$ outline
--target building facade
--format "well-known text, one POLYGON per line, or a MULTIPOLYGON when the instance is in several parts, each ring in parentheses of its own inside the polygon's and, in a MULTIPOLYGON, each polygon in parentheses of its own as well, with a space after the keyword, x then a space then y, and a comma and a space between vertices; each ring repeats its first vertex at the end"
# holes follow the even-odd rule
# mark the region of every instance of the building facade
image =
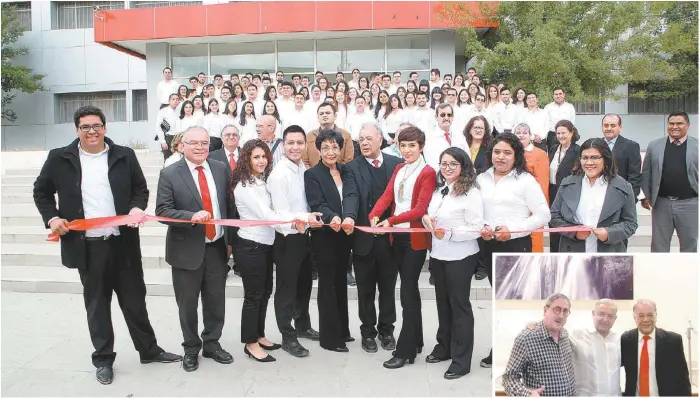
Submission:
MULTIPOLYGON (((75 108, 85 104, 93 104, 103 109, 108 117, 108 134, 117 142, 137 148, 157 148, 153 141, 154 126, 147 121, 157 114, 156 88, 165 66, 172 66, 175 80, 184 85, 189 77, 200 72, 212 75, 282 70, 288 76, 294 73, 311 76, 317 69, 333 76, 338 71, 349 73, 356 67, 365 75, 374 72, 416 72, 425 79, 433 67, 444 73, 466 72, 463 38, 437 17, 440 1, 354 1, 350 2, 296 1, 101 1, 95 2, 33 1, 16 3, 18 16, 27 31, 17 44, 29 48, 29 54, 16 60, 43 74, 48 91, 29 95, 19 94, 11 106, 19 116, 15 122, 2 124, 2 150, 45 150, 61 145, 75 135, 72 118, 75 108)), ((665 134, 665 113, 688 102, 652 104, 645 100, 626 100, 626 94, 635 87, 617 89, 625 100, 576 105, 579 112, 576 123, 584 138, 599 135, 601 114, 611 112, 623 115, 624 132, 645 146, 648 141, 665 134)), ((695 99, 691 120, 691 133, 697 136, 697 103, 695 99)), ((475 27, 482 30, 496 27, 477 21, 475 27)))

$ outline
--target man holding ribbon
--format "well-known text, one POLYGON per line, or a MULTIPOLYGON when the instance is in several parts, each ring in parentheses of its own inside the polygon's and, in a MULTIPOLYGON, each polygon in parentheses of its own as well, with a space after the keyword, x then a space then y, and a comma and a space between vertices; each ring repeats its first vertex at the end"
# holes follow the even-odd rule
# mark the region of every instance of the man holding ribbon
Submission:
POLYGON ((81 279, 89 331, 95 351, 91 360, 96 368, 96 378, 102 385, 113 382, 114 334, 111 316, 112 292, 116 293, 130 335, 143 363, 180 361, 181 357, 164 351, 158 344, 148 316, 145 301, 146 290, 143 275, 138 226, 148 202, 147 184, 133 149, 115 144, 105 136, 107 132, 105 114, 95 106, 80 107, 75 113, 74 120, 78 137, 68 146, 52 150, 34 184, 34 202, 47 227, 60 237, 62 263, 69 268, 77 268, 81 279), (100 226, 80 231, 79 225, 68 224, 72 220, 120 216, 133 215, 136 222, 126 226, 100 226), (59 203, 58 207, 54 194, 58 194, 59 203))

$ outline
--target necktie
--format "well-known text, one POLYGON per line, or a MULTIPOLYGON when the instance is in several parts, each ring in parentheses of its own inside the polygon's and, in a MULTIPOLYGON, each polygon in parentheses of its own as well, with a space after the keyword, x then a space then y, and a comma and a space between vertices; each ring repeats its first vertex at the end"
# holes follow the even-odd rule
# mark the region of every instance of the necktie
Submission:
POLYGON ((649 335, 644 335, 643 338, 644 341, 642 349, 640 358, 639 381, 639 396, 650 396, 649 383, 649 360, 648 345, 649 335))
MULTIPOLYGON (((214 214, 210 194, 206 177, 202 166, 195 167, 198 171, 198 177, 201 194, 204 210, 211 214, 213 219, 214 214)), ((215 225, 211 224, 205 224, 205 235, 207 239, 212 240, 216 237, 216 232, 215 225)))
POLYGON ((231 171, 233 171, 234 170, 236 166, 236 162, 234 158, 234 154, 232 151, 229 155, 229 163, 231 171))
POLYGON ((449 133, 447 132, 445 133, 444 134, 444 135, 449 145, 451 145, 451 138, 449 133))
POLYGON ((673 144, 677 146, 680 146, 681 145, 681 141, 678 139, 677 139, 673 141, 673 144))
POLYGON ((379 168, 380 167, 378 159, 376 159, 372 161, 373 164, 375 168, 379 168))

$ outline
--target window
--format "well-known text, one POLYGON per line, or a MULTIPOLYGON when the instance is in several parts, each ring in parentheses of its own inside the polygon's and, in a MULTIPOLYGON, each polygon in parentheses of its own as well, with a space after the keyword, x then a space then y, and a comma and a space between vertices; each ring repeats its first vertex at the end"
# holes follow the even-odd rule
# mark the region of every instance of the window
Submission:
POLYGON ((93 18, 96 6, 102 10, 119 9, 124 8, 124 1, 92 1, 94 2, 80 1, 74 2, 54 1, 52 8, 53 13, 52 24, 52 29, 87 29, 93 27, 93 18))
POLYGON ((429 35, 407 35, 405 36, 387 36, 387 67, 390 72, 397 70, 430 70, 430 54, 429 35))
POLYGON ((334 73, 338 71, 346 72, 358 67, 361 71, 385 70, 385 64, 384 37, 364 37, 360 38, 346 38, 317 40, 317 69, 326 73, 334 73))
POLYGON ((189 77, 194 76, 201 72, 208 73, 208 50, 206 44, 197 44, 195 45, 175 45, 171 46, 172 65, 174 78, 187 80, 189 77))
POLYGON ((225 75, 233 73, 244 74, 248 72, 255 74, 259 74, 264 71, 272 73, 275 71, 275 50, 273 41, 266 41, 262 42, 230 43, 223 43, 211 44, 211 74, 215 74, 219 73, 225 75))
POLYGON ((584 102, 573 102, 574 107, 577 115, 580 114, 600 114, 604 113, 604 104, 602 98, 596 101, 584 102))
POLYGON ((285 77, 289 74, 308 72, 315 72, 314 67, 314 44, 313 40, 297 40, 293 41, 277 41, 278 70, 284 71, 285 77))
POLYGON ((629 96, 628 101, 628 114, 668 114, 678 110, 682 110, 690 114, 698 114, 698 93, 694 93, 676 97, 664 99, 652 98, 634 98, 633 94, 648 90, 655 89, 644 83, 629 84, 628 91, 629 96))
POLYGON ((148 119, 147 90, 143 89, 138 90, 132 90, 132 121, 147 121, 148 119))
POLYGON ((130 8, 147 8, 166 7, 177 6, 196 5, 200 5, 204 3, 201 1, 130 1, 130 8))
POLYGON ((23 31, 32 31, 31 14, 31 2, 27 1, 25 2, 16 2, 10 3, 13 8, 12 12, 16 17, 20 26, 21 26, 23 31))
POLYGON ((73 123, 74 112, 80 107, 90 105, 99 108, 104 112, 107 123, 126 121, 126 93, 123 91, 115 92, 72 93, 58 94, 55 95, 55 123, 73 123))

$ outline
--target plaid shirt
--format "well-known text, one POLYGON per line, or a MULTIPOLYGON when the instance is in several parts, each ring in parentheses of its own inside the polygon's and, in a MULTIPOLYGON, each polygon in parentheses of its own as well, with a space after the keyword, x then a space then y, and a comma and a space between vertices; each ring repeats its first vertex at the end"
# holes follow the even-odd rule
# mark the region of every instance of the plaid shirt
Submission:
POLYGON ((576 396, 575 380, 571 344, 566 330, 562 329, 557 343, 546 329, 542 321, 531 330, 526 328, 516 337, 510 357, 504 373, 502 377, 505 390, 509 396, 530 396, 533 390, 544 387, 543 396, 576 396))

